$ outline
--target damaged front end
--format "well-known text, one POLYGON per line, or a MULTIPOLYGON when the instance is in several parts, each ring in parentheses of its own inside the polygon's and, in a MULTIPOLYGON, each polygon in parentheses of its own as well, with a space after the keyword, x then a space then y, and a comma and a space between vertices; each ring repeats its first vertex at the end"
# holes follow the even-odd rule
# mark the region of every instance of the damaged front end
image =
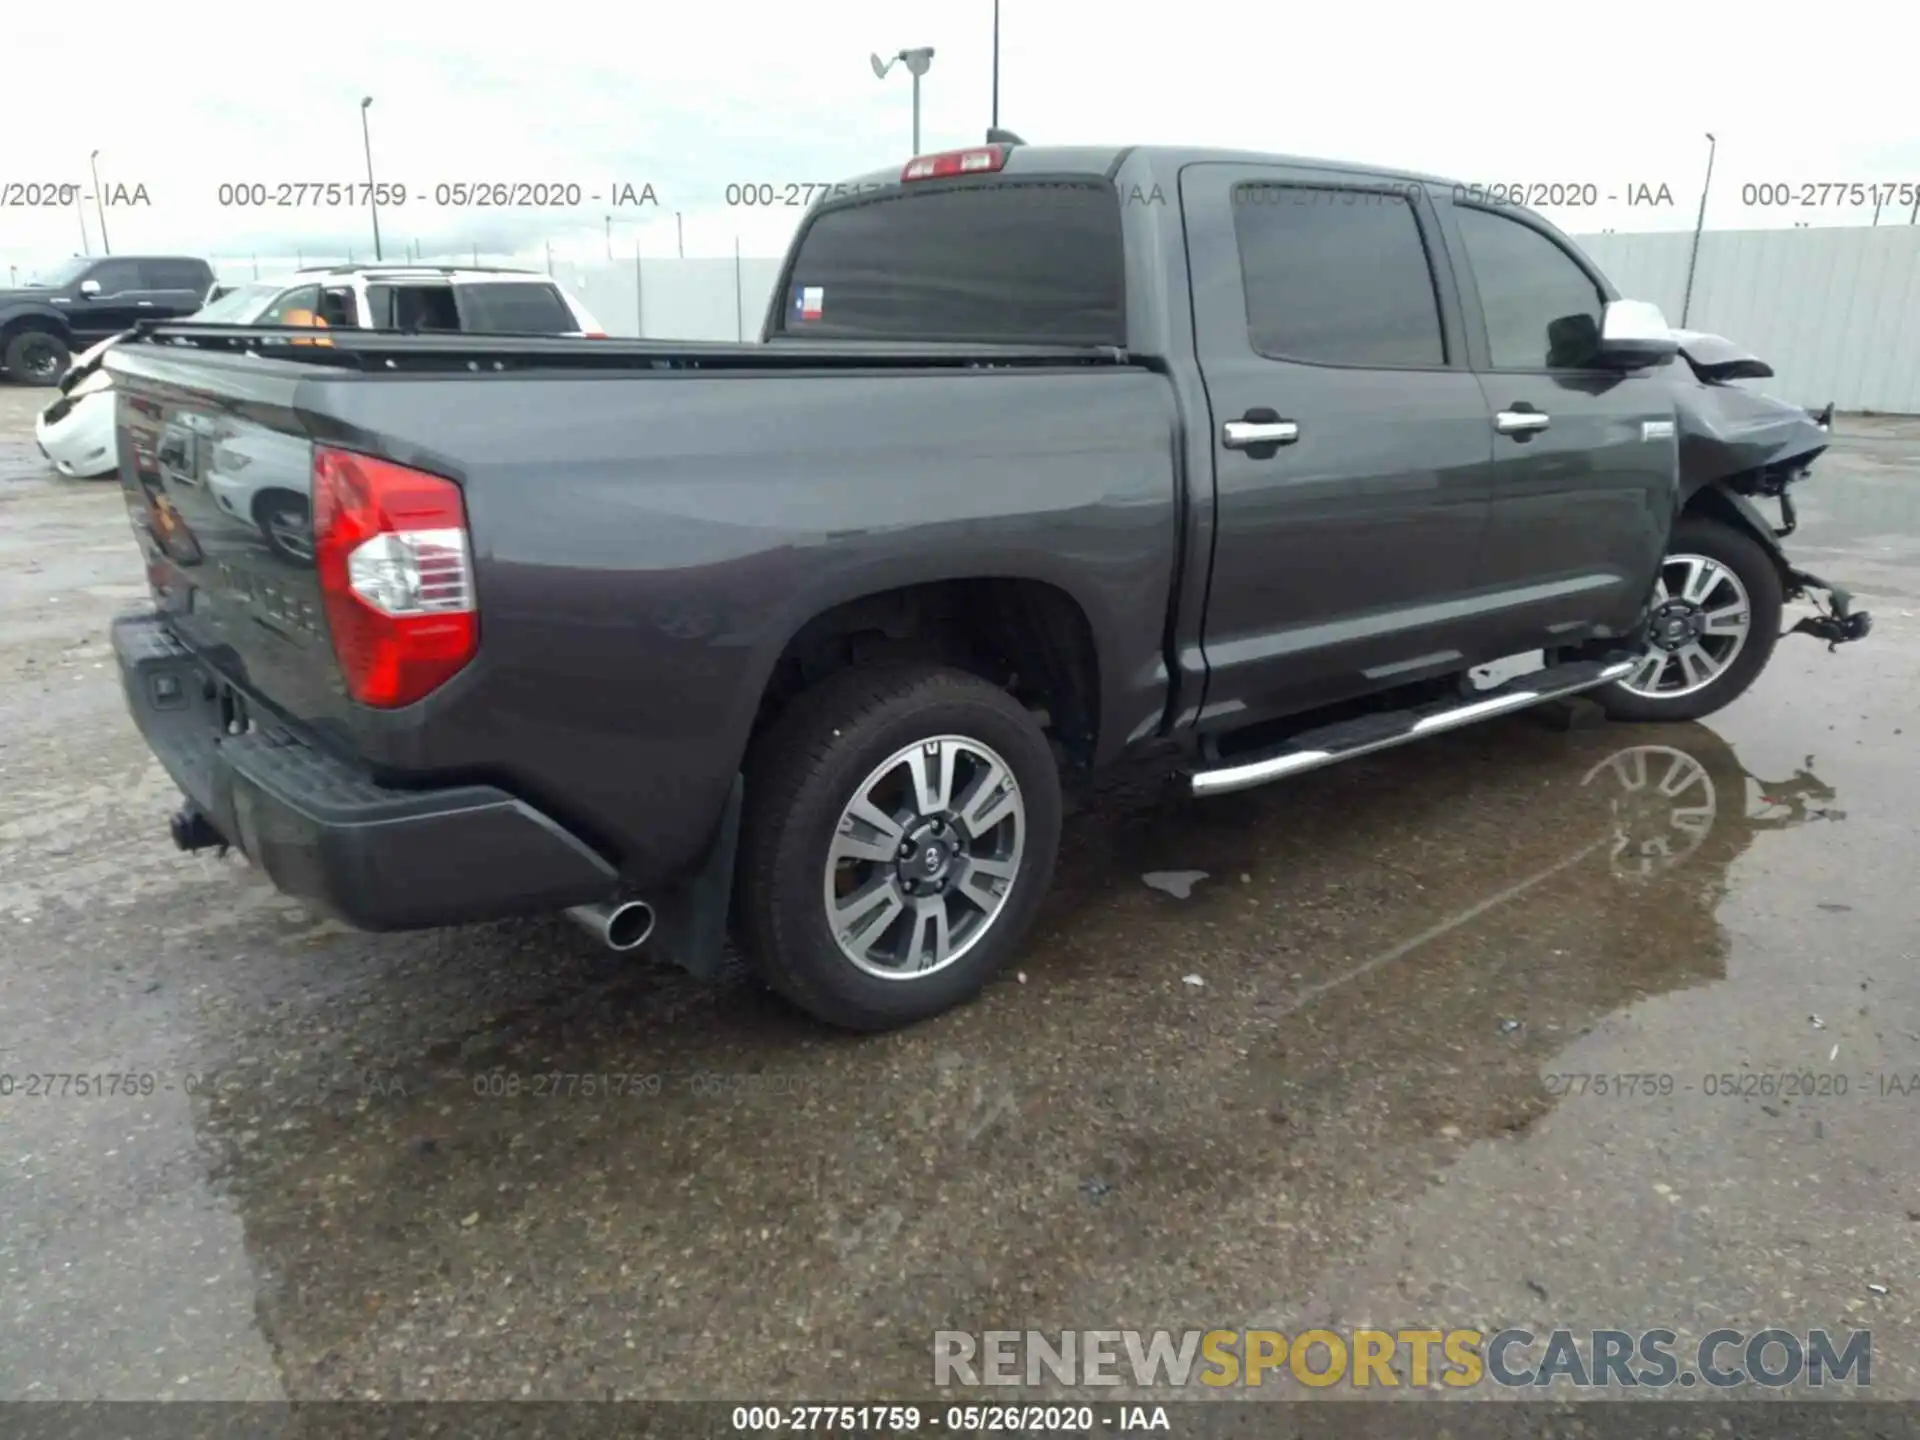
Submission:
POLYGON ((1791 563, 1780 542, 1799 526, 1790 488, 1809 477, 1812 465, 1832 442, 1833 403, 1817 412, 1732 383, 1773 377, 1771 366, 1725 338, 1682 329, 1676 373, 1676 404, 1683 507, 1720 510, 1754 534, 1776 560, 1787 600, 1809 599, 1822 613, 1799 620, 1787 633, 1805 633, 1827 642, 1830 648, 1865 637, 1871 630, 1871 615, 1854 609, 1851 592, 1791 563), (1780 524, 1770 524, 1754 502, 1772 498, 1779 506, 1780 524))

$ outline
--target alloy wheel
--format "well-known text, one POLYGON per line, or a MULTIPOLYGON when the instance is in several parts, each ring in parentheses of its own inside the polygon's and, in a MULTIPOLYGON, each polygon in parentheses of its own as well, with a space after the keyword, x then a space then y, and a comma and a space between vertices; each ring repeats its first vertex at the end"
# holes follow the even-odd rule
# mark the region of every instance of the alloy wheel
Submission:
POLYGON ((1649 646, 1639 665, 1619 684, 1629 692, 1650 699, 1665 700, 1693 694, 1721 677, 1744 649, 1752 624, 1751 604, 1746 589, 1732 569, 1717 559, 1697 554, 1676 554, 1666 557, 1655 589, 1653 609, 1648 628, 1649 646))
POLYGON ((903 747, 868 774, 838 818, 825 867, 823 895, 828 923, 843 955, 865 973, 886 980, 918 979, 946 968, 979 943, 1003 913, 1019 873, 1027 825, 1025 801, 1010 765, 988 745, 966 737, 945 734, 903 747))
POLYGON ((1712 830, 1718 808, 1715 783, 1702 763, 1684 750, 1662 745, 1642 745, 1619 750, 1594 766, 1581 781, 1583 787, 1597 783, 1607 792, 1614 829, 1609 862, 1616 874, 1639 879, 1667 870, 1695 852, 1712 830))

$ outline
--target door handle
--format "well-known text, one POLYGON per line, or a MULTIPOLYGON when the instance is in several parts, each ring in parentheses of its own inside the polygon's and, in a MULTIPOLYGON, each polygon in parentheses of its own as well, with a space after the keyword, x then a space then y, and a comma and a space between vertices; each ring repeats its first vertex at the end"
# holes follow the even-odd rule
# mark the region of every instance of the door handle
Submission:
POLYGON ((1289 421, 1259 421, 1238 420, 1224 422, 1222 444, 1228 449, 1245 449, 1260 445, 1291 444, 1299 438, 1299 428, 1297 423, 1289 421))
POLYGON ((1495 429, 1502 434, 1530 434, 1547 429, 1550 424, 1550 415, 1529 409, 1525 410, 1504 410, 1497 413, 1495 420, 1495 429))

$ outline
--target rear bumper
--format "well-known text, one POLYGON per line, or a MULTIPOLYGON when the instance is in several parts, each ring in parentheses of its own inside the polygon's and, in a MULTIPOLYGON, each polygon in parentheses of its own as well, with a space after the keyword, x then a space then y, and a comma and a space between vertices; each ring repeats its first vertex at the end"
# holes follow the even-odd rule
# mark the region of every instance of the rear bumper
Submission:
POLYGON ((225 685, 156 616, 143 614, 114 621, 112 638, 132 716, 150 747, 195 808, 281 890, 363 930, 405 930, 539 913, 607 898, 619 889, 618 873, 599 854, 540 811, 492 785, 467 785, 424 791, 390 789, 360 769, 283 732, 254 725, 246 734, 227 735, 224 719, 249 698, 225 685))

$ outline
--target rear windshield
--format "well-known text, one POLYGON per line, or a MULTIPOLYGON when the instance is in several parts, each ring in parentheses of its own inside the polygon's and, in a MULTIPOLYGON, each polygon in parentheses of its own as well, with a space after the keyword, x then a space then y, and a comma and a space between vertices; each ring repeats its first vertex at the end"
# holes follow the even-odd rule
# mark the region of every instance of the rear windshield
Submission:
POLYGON ((1118 196, 1104 181, 999 181, 905 191, 820 212, 806 230, 792 270, 779 332, 782 336, 1124 345, 1124 266, 1118 196))
POLYGON ((581 328, 555 287, 541 283, 487 282, 458 285, 458 302, 466 329, 473 332, 515 334, 563 334, 581 328))

